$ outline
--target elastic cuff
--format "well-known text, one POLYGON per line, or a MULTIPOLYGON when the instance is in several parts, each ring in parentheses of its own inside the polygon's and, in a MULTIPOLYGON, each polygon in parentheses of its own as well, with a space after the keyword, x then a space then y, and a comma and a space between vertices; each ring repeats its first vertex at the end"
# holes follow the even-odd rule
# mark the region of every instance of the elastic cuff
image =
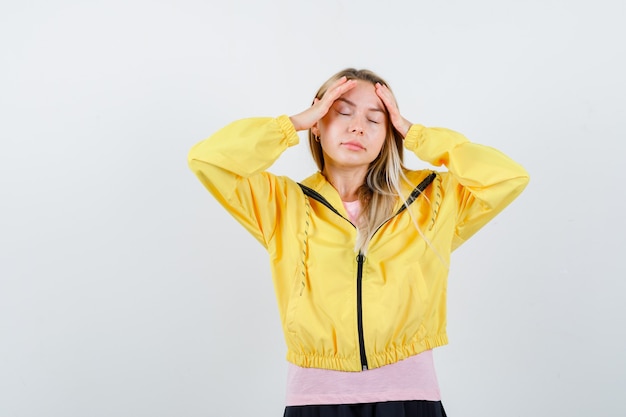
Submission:
POLYGON ((299 143, 299 137, 297 133, 293 124, 290 119, 288 115, 282 115, 276 118, 276 119, 287 140, 287 146, 293 146, 299 143))
POLYGON ((404 140, 404 147, 410 150, 414 150, 418 147, 418 142, 425 128, 425 126, 418 124, 413 124, 409 129, 406 136, 404 140))

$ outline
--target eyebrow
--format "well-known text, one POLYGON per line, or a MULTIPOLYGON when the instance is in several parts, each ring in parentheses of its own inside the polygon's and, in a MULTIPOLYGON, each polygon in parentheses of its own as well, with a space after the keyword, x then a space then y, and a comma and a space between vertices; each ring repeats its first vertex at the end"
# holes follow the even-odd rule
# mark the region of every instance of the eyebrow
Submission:
MULTIPOLYGON (((337 101, 341 101, 353 107, 356 107, 356 104, 353 102, 349 100, 342 97, 340 97, 335 100, 337 101)), ((379 107, 372 107, 367 110, 369 111, 375 111, 385 113, 385 112, 386 111, 379 107)))

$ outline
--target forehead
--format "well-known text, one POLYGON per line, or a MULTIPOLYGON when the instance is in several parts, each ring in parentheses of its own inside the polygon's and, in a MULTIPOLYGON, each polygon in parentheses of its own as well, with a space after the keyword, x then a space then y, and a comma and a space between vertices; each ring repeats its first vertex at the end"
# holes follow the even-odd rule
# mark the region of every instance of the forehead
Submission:
POLYGON ((342 95, 339 99, 341 101, 345 101, 354 106, 367 109, 381 110, 384 111, 385 109, 384 105, 376 93, 374 85, 366 81, 358 80, 356 86, 342 95))

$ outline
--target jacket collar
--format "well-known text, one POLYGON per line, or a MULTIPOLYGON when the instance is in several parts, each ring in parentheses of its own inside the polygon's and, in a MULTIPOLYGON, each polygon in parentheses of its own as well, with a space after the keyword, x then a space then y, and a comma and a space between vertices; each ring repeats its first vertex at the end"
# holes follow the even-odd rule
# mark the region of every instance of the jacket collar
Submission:
MULTIPOLYGON (((347 216, 343 203, 337 191, 321 172, 317 171, 316 173, 310 176, 301 182, 304 185, 314 190, 321 195, 339 212, 344 216, 347 216)), ((418 184, 432 173, 432 171, 428 171, 407 171, 406 173, 411 177, 408 179, 416 184, 410 184, 406 181, 402 181, 401 186, 401 190, 403 197, 402 201, 399 198, 395 205, 393 212, 396 212, 401 209, 404 204, 404 201, 408 198, 415 187, 418 184)))
POLYGON ((301 182, 304 185, 314 190, 321 195, 339 212, 345 217, 347 218, 347 213, 343 205, 343 203, 338 192, 319 170, 316 173, 310 176, 301 182))

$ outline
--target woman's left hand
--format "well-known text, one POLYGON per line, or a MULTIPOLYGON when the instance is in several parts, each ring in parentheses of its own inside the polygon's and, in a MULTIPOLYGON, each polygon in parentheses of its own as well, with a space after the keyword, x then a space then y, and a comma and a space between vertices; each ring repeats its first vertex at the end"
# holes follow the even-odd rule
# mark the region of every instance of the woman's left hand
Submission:
POLYGON ((390 120, 395 129, 401 134, 403 138, 407 135, 408 131, 413 124, 410 122, 401 115, 394 97, 388 87, 379 83, 376 83, 375 88, 376 93, 386 107, 389 115, 390 120))

